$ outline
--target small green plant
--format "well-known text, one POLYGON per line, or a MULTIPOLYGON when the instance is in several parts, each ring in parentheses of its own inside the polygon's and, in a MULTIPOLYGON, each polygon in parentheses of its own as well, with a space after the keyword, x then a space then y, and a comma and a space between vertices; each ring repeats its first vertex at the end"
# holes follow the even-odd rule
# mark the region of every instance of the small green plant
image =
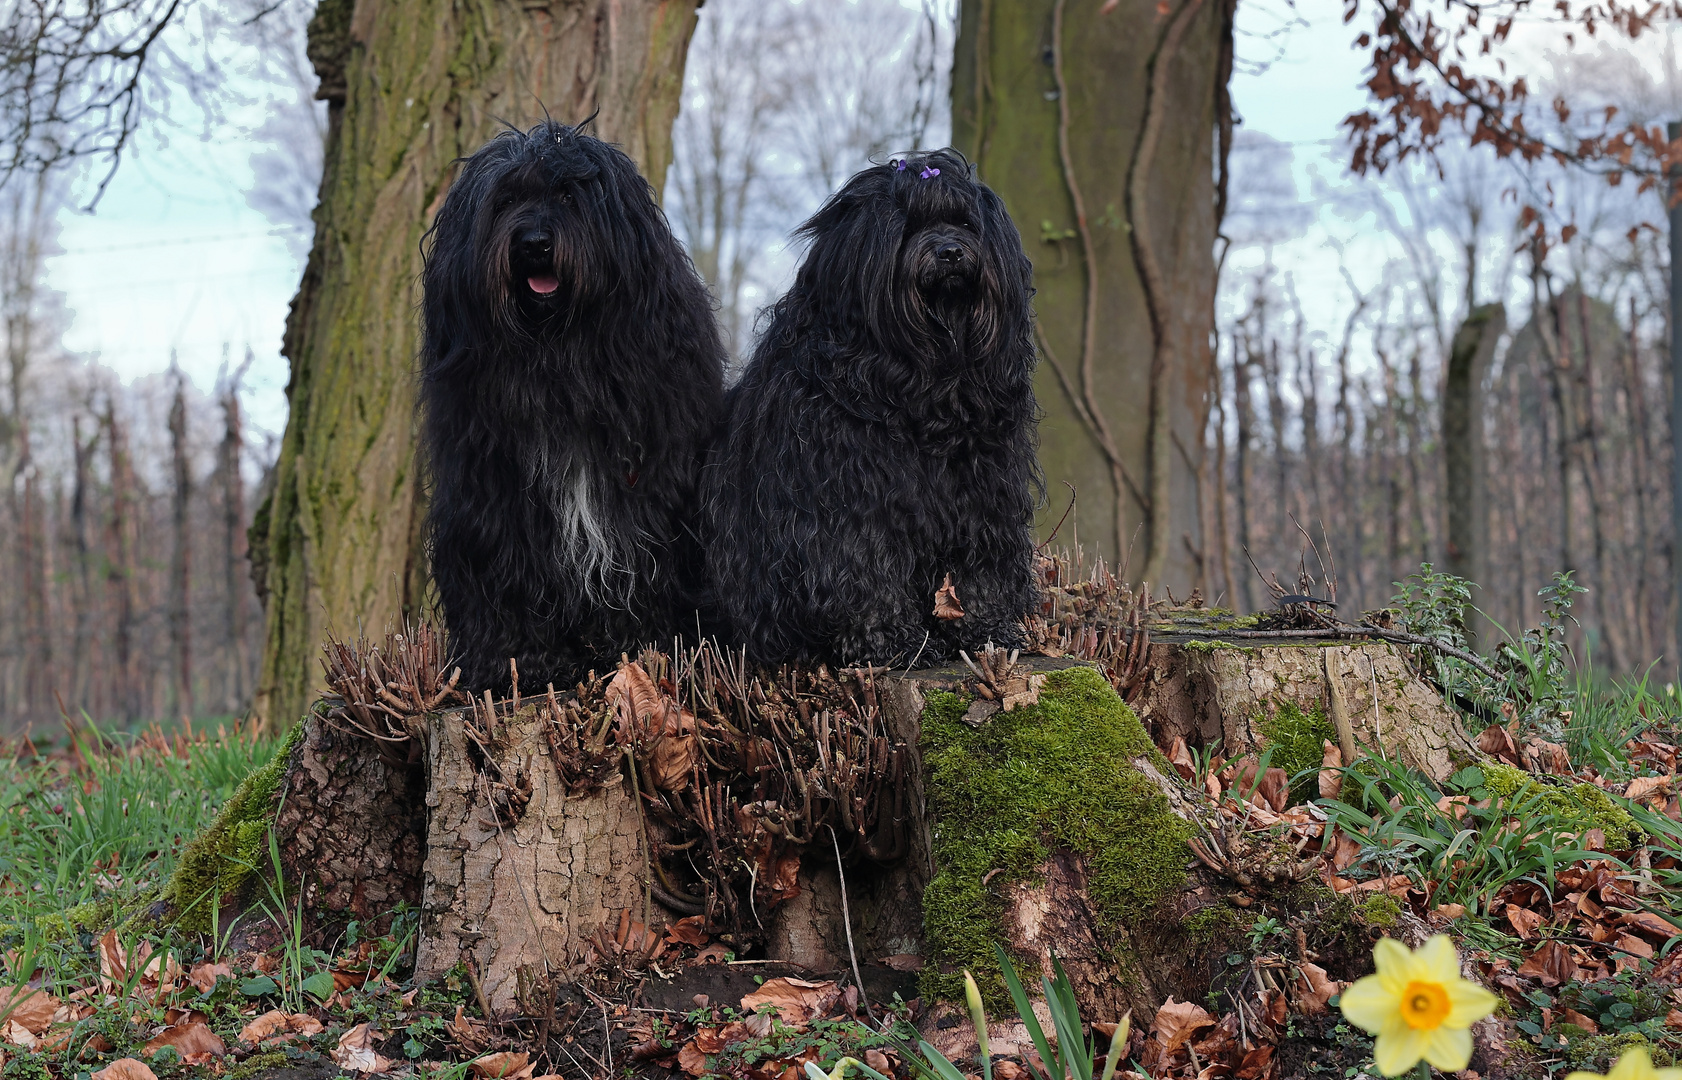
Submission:
POLYGON ((1248 936, 1252 952, 1258 952, 1263 949, 1269 938, 1283 934, 1284 928, 1278 919, 1263 915, 1259 915, 1248 932, 1248 936))
POLYGON ((1550 789, 1527 783, 1503 794, 1491 790, 1481 769, 1461 769, 1445 786, 1463 799, 1448 798, 1423 775, 1393 760, 1366 758, 1343 771, 1359 792, 1352 801, 1320 799, 1330 820, 1362 844, 1356 867, 1408 878, 1429 894, 1433 904, 1459 903, 1472 913, 1484 912, 1503 886, 1528 877, 1552 892, 1557 871, 1576 862, 1610 857, 1581 848, 1576 838, 1583 828, 1580 818, 1563 816, 1550 805, 1550 789))
POLYGON ((277 838, 271 828, 267 838, 273 877, 267 881, 268 895, 261 903, 264 911, 282 935, 281 977, 278 988, 283 1008, 290 1012, 302 1012, 314 1002, 324 1001, 334 993, 335 983, 330 967, 331 956, 307 945, 305 939, 302 896, 289 905, 285 895, 283 867, 277 838))
MULTIPOLYGON (((1053 1022, 1054 1043, 1048 1039, 1009 956, 995 943, 997 963, 1019 1017, 1051 1080, 1094 1080, 1098 1046, 1086 1039, 1073 988, 1056 954, 1050 956, 1055 977, 1041 977, 1046 1006, 1053 1022)), ((897 1038, 892 1039, 904 1060, 920 1075, 936 1080, 965 1080, 967 1073, 928 1042, 920 1041, 916 1050, 897 1038)), ((987 1031, 988 1024, 980 992, 972 975, 965 971, 966 1000, 977 1037, 979 1051, 977 1061, 983 1080, 992 1080, 993 1072, 987 1031)), ((1115 1026, 1098 1080, 1113 1080, 1130 1032, 1130 1013, 1115 1026)), ((806 1065, 807 1080, 842 1080, 850 1066, 875 1080, 894 1080, 852 1057, 843 1057, 828 1075, 813 1062, 806 1065)))

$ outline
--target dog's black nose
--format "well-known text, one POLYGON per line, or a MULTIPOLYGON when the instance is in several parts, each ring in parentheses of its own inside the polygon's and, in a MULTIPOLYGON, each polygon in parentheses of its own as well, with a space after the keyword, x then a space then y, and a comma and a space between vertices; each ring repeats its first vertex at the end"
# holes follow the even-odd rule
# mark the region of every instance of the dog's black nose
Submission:
POLYGON ((516 242, 517 247, 521 254, 530 257, 540 257, 547 256, 551 250, 552 242, 548 233, 540 229, 530 229, 520 235, 516 242))
POLYGON ((949 243, 939 247, 935 254, 938 261, 947 264, 957 263, 963 258, 964 250, 959 244, 949 243))

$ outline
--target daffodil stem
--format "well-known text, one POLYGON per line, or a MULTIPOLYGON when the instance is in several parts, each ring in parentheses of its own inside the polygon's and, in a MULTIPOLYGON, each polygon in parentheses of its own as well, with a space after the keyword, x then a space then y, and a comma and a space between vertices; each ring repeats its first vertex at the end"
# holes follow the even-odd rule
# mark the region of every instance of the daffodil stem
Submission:
POLYGON ((1422 1060, 1417 1063, 1415 1071, 1416 1080, 1431 1080, 1432 1069, 1426 1061, 1422 1060))

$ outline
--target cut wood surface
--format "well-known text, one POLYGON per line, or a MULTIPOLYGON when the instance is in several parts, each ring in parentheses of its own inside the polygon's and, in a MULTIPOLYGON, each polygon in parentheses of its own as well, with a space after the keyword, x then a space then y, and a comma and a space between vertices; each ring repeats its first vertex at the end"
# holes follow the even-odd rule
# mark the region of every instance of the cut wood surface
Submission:
POLYGON ((1481 754, 1439 692, 1415 673, 1403 647, 1383 640, 1343 643, 1238 644, 1221 640, 1219 632, 1210 628, 1207 638, 1184 633, 1153 634, 1147 679, 1135 705, 1141 719, 1154 727, 1158 742, 1165 745, 1177 735, 1196 747, 1222 740, 1222 752, 1231 757, 1258 750, 1269 742, 1265 729, 1287 702, 1304 714, 1323 717, 1341 730, 1340 716, 1346 720, 1355 744, 1396 758, 1439 781, 1481 754))

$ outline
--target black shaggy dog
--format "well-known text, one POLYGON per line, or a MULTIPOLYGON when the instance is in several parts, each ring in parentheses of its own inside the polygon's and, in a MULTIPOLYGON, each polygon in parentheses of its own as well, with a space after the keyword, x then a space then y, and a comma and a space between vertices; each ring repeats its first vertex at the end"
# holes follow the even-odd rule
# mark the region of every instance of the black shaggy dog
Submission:
POLYGON ((527 132, 505 131, 464 161, 431 230, 425 262, 421 386, 424 455, 432 480, 428 525, 434 579, 466 687, 507 688, 513 657, 525 686, 564 685, 585 668, 692 623, 701 560, 692 532, 698 467, 721 407, 724 353, 706 290, 630 158, 616 148, 563 124, 546 121, 527 132))
POLYGON ((972 178, 969 164, 955 152, 943 151, 870 168, 854 176, 798 232, 811 243, 792 289, 773 307, 765 334, 727 402, 728 423, 706 469, 709 588, 726 632, 762 661, 802 658, 887 663, 949 658, 960 648, 1020 644, 1022 617, 1036 605, 1031 521, 1042 483, 1036 461, 1030 264, 1000 197, 972 178), (936 615, 937 593, 949 577, 956 591, 936 615))

